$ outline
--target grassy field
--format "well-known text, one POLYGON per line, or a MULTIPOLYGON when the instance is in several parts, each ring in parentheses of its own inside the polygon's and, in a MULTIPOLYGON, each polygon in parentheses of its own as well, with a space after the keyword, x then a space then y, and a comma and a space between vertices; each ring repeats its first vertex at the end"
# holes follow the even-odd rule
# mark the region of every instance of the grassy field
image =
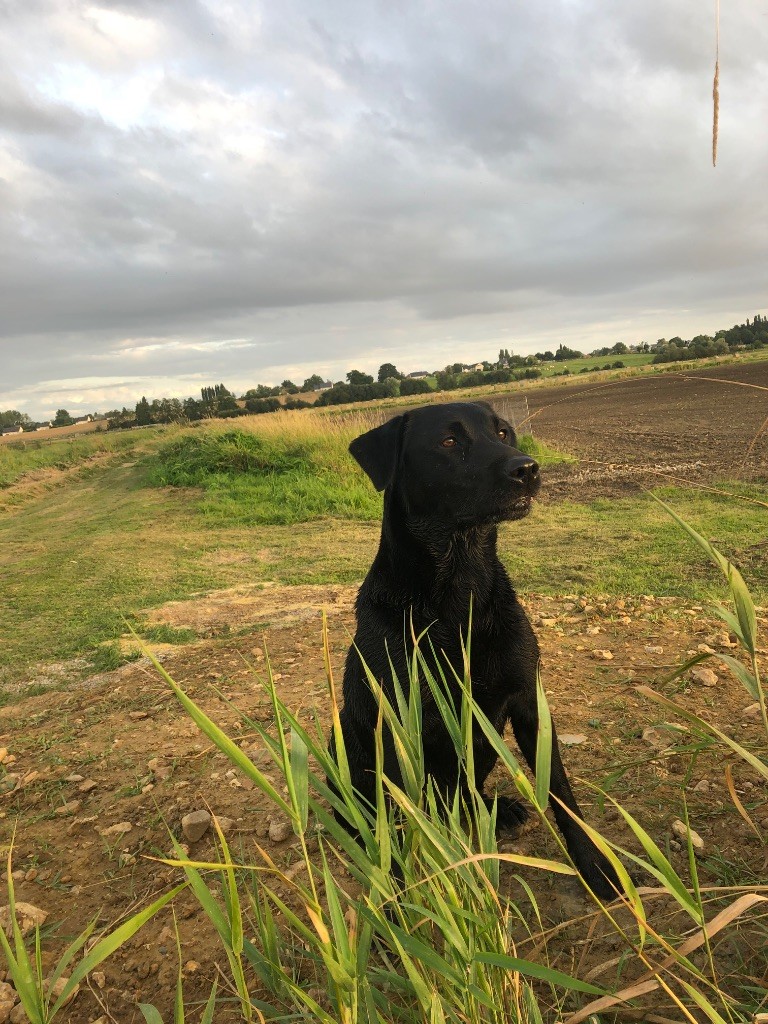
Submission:
MULTIPOLYGON (((34 664, 97 654, 100 645, 125 633, 125 618, 135 621, 145 609, 201 592, 252 583, 354 583, 363 577, 377 545, 381 499, 345 450, 350 439, 371 423, 364 414, 334 418, 319 414, 286 413, 293 418, 290 432, 268 416, 239 421, 237 430, 219 424, 141 432, 141 448, 122 434, 105 450, 102 438, 63 443, 60 464, 81 467, 47 482, 48 489, 7 509, 0 520, 0 570, 3 580, 0 608, 4 629, 0 676, 5 682, 35 677, 34 664)), ((715 574, 683 540, 677 527, 648 497, 640 496, 608 501, 539 503, 526 521, 501 528, 500 551, 520 592, 679 595, 702 601, 717 593, 715 574)), ((768 599, 768 572, 761 546, 765 507, 706 492, 664 487, 663 497, 742 566, 759 601, 768 599)), ((15 463, 1 471, 20 473, 22 455, 34 464, 38 451, 11 453, 15 463)), ((765 502, 766 487, 729 488, 765 502)), ((539 445, 535 453, 545 464, 560 457, 539 445)), ((45 450, 55 466, 57 452, 45 450)))
POLYGON ((571 374, 578 374, 583 370, 594 370, 603 369, 608 367, 612 368, 617 361, 623 362, 625 368, 636 368, 652 364, 653 354, 639 353, 629 353, 624 355, 600 356, 589 356, 579 359, 571 359, 561 362, 548 362, 540 365, 543 377, 549 377, 562 372, 567 368, 571 374))

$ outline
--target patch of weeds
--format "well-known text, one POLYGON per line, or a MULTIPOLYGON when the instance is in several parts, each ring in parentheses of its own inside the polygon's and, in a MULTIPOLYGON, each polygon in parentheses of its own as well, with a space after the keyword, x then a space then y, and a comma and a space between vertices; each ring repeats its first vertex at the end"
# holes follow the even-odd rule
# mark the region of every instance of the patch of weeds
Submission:
POLYGON ((59 691, 64 689, 64 684, 54 684, 48 685, 40 683, 34 683, 26 687, 15 690, 0 691, 0 707, 5 707, 13 704, 22 702, 28 698, 39 696, 51 692, 59 691))
POLYGON ((138 660, 141 654, 137 651, 123 652, 118 642, 114 641, 100 645, 89 655, 88 660, 93 670, 99 673, 112 671, 127 663, 138 660))
POLYGON ((190 627, 175 627, 162 623, 142 627, 140 631, 142 638, 150 642, 173 644, 178 645, 193 642, 199 638, 196 631, 190 627))
POLYGON ((726 858, 720 851, 709 856, 702 858, 702 864, 711 875, 723 886, 752 886, 761 885, 764 880, 758 877, 755 868, 739 857, 732 859, 726 858))

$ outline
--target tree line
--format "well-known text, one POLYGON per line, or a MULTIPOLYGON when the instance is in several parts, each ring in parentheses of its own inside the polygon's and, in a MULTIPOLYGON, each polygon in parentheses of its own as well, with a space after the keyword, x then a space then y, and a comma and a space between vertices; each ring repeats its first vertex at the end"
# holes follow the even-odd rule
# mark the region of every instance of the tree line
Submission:
MULTIPOLYGON (((561 344, 553 351, 547 350, 526 356, 517 355, 502 347, 495 361, 484 361, 471 367, 457 362, 435 371, 414 376, 402 374, 392 362, 380 365, 376 378, 357 369, 349 370, 344 381, 327 382, 317 374, 309 375, 300 385, 288 379, 275 386, 259 384, 245 392, 240 399, 221 383, 201 388, 201 397, 149 399, 144 396, 131 408, 113 409, 102 415, 94 413, 94 419, 105 420, 110 429, 178 422, 191 422, 208 418, 225 418, 284 409, 334 405, 429 393, 537 378, 542 375, 541 363, 563 363, 585 357, 582 352, 561 344), (321 389, 321 393, 314 404, 294 396, 321 389)), ((768 317, 758 314, 750 320, 716 332, 714 336, 698 335, 688 340, 677 337, 629 346, 622 342, 595 350, 589 355, 598 357, 619 356, 635 352, 651 354, 653 364, 702 358, 768 347, 768 317)), ((0 430, 20 427, 27 430, 41 425, 17 409, 0 410, 0 430)), ((59 409, 52 422, 52 426, 64 426, 76 422, 65 409, 59 409)), ((623 362, 616 360, 603 364, 600 369, 622 368, 623 362)), ((566 376, 571 371, 564 365, 559 373, 566 376)))

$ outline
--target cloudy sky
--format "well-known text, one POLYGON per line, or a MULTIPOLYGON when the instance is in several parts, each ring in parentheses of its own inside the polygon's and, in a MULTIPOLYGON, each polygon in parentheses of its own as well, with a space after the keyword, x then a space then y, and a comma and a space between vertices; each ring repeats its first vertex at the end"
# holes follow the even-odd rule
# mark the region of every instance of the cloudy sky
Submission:
POLYGON ((495 355, 502 346, 524 354, 563 342, 582 348, 713 331, 768 307, 768 9, 752 0, 722 4, 719 166, 710 165, 715 6, 692 0, 290 0, 0 0, 0 404, 43 417, 63 406, 74 413, 134 404, 139 396, 196 395, 201 385, 222 381, 234 390, 318 373, 338 380, 352 367, 373 371, 385 360, 407 371, 495 355))

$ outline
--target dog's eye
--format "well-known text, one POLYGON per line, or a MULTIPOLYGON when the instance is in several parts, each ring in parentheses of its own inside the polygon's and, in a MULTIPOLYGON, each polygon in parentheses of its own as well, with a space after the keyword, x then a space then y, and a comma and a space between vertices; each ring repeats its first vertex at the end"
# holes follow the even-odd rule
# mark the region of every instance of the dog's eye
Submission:
POLYGON ((446 448, 451 448, 455 446, 457 442, 455 437, 449 436, 444 439, 441 443, 442 446, 446 448))
POLYGON ((506 428, 502 428, 497 431, 499 437, 503 440, 508 440, 509 432, 506 428))

